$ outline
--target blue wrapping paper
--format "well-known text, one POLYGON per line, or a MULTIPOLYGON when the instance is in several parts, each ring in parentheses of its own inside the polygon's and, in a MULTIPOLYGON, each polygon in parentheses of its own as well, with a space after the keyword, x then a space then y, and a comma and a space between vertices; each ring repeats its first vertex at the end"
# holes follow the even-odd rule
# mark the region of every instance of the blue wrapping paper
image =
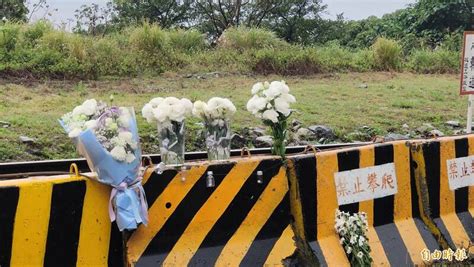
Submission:
MULTIPOLYGON (((146 225, 148 222, 148 207, 146 202, 145 193, 142 186, 140 169, 141 163, 141 150, 138 148, 134 150, 135 160, 130 163, 115 160, 107 150, 100 144, 95 135, 91 130, 84 130, 74 141, 79 151, 87 160, 89 167, 97 173, 99 182, 109 185, 113 187, 110 198, 109 213, 111 221, 116 221, 120 231, 136 229, 138 224, 142 223, 146 225)), ((132 134, 133 138, 138 144, 139 138, 135 119, 132 118, 128 129, 132 134)), ((63 122, 60 121, 61 125, 67 130, 63 122)))

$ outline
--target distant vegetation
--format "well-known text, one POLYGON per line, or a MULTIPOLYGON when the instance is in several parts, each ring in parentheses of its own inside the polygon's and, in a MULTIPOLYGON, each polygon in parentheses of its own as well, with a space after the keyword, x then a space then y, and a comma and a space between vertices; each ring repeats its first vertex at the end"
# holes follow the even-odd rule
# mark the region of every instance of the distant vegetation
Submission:
POLYGON ((358 21, 347 21, 341 13, 336 20, 323 19, 321 15, 327 8, 321 0, 259 1, 192 1, 146 0, 139 3, 123 0, 110 2, 104 9, 95 5, 83 6, 76 13, 77 24, 73 33, 53 28, 49 22, 42 20, 31 24, 25 23, 27 11, 22 0, 7 0, 7 7, 0 12, 6 19, 0 23, 0 75, 6 76, 95 79, 104 76, 122 76, 153 75, 168 71, 175 72, 195 72, 218 71, 241 73, 300 75, 331 72, 406 71, 421 73, 449 73, 458 72, 462 31, 469 26, 471 0, 450 1, 442 0, 420 0, 411 6, 379 18, 373 17, 358 21))

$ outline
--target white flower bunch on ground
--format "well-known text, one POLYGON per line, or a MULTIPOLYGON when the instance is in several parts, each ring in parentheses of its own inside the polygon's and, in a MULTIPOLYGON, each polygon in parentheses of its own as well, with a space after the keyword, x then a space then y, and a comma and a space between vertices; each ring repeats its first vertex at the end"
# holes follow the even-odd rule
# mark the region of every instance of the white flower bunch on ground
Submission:
POLYGON ((284 81, 274 81, 270 83, 267 82, 263 83, 260 82, 253 85, 251 92, 253 96, 247 103, 247 110, 251 112, 255 117, 262 119, 265 125, 269 126, 272 130, 273 141, 272 154, 279 155, 284 158, 286 149, 285 144, 287 128, 287 120, 292 112, 292 110, 289 105, 296 102, 295 97, 289 93, 290 90, 284 81))
POLYGON ((70 138, 78 138, 80 134, 86 130, 91 130, 94 134, 99 142, 111 155, 115 160, 130 163, 135 160, 135 155, 134 151, 138 148, 138 142, 134 140, 133 135, 129 128, 131 123, 134 122, 133 114, 128 108, 118 107, 108 107, 105 103, 96 101, 95 99, 89 99, 82 104, 74 108, 73 111, 62 116, 61 120, 70 138))
POLYGON ((371 250, 369 245, 367 236, 368 226, 367 217, 365 213, 361 212, 350 215, 349 213, 341 211, 338 209, 336 210, 335 229, 340 238, 340 243, 343 247, 351 263, 351 266, 370 266, 372 262, 372 259, 370 255, 371 250))
POLYGON ((193 105, 190 100, 185 98, 179 99, 175 97, 167 97, 165 98, 159 97, 152 99, 149 103, 145 104, 142 110, 142 116, 146 119, 148 123, 156 123, 168 126, 171 121, 181 122, 188 116, 192 114, 193 105))
POLYGON ((214 125, 218 125, 222 127, 225 121, 229 120, 236 112, 236 108, 232 102, 228 98, 213 97, 206 103, 202 101, 197 101, 194 103, 192 112, 194 116, 203 119, 207 123, 214 125))
POLYGON ((266 82, 261 84, 261 82, 254 84, 251 91, 253 96, 247 103, 247 110, 259 118, 276 123, 280 120, 288 118, 291 113, 290 104, 296 102, 295 97, 289 93, 289 88, 284 81, 274 81, 270 83, 266 82))

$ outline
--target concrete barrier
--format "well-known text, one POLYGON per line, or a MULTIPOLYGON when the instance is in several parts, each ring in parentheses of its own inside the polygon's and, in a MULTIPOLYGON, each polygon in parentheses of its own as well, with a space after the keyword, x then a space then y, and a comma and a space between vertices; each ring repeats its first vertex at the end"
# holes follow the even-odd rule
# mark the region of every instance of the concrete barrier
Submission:
MULTIPOLYGON (((449 167, 447 161, 453 159, 466 157, 474 155, 474 135, 469 136, 441 138, 434 140, 415 142, 412 150, 416 173, 422 184, 426 193, 423 197, 427 207, 425 211, 426 216, 435 223, 435 231, 442 234, 441 238, 454 250, 458 248, 468 248, 474 241, 474 223, 473 219, 474 209, 474 186, 463 187, 455 190, 450 190, 448 179, 449 167)), ((467 171, 474 173, 474 165, 469 165, 467 171)), ((471 254, 474 252, 471 246, 471 254)))
POLYGON ((12 180, 0 181, 0 266, 119 266, 123 265, 122 237, 115 224, 111 225, 108 213, 108 197, 111 191, 108 187, 83 177, 64 175, 66 176, 40 177, 12 180))
POLYGON ((297 185, 297 202, 301 202, 301 212, 292 213, 295 217, 301 214, 301 218, 295 218, 295 222, 301 224, 295 228, 304 228, 304 236, 301 236, 301 231, 295 231, 299 238, 306 240, 321 265, 338 266, 347 266, 349 263, 343 249, 340 245, 338 236, 334 230, 335 210, 339 209, 352 212, 364 211, 368 214, 369 228, 368 235, 375 266, 385 265, 404 266, 424 263, 421 257, 421 251, 426 248, 432 250, 441 248, 434 237, 423 222, 419 213, 419 205, 414 176, 412 175, 410 167, 410 148, 405 142, 390 143, 373 145, 356 148, 322 152, 312 155, 291 157, 289 167, 294 169, 295 176, 289 175, 290 186, 297 185), (398 190, 397 194, 346 205, 338 206, 334 174, 338 172, 379 165, 394 162, 396 171, 398 190))
POLYGON ((280 160, 274 157, 254 157, 213 164, 207 162, 195 163, 184 173, 169 169, 161 174, 153 172, 145 180, 144 186, 149 204, 149 215, 150 221, 147 227, 141 225, 131 236, 127 243, 129 264, 139 266, 197 266, 235 266, 239 265, 254 266, 268 265, 272 266, 281 265, 283 260, 295 251, 292 230, 290 226, 289 192, 285 171, 280 160), (206 188, 207 172, 212 171, 216 187, 206 188), (258 171, 262 171, 261 181, 257 175, 258 171), (181 181, 184 175, 186 181, 181 181))

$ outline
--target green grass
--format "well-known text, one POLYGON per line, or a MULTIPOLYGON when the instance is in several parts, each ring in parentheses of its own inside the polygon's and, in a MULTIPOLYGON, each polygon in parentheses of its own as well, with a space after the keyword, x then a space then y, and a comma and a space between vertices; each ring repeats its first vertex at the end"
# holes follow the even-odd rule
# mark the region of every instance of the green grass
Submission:
MULTIPOLYGON (((192 100, 206 100, 213 96, 229 97, 238 108, 233 125, 234 130, 262 124, 245 110, 245 106, 250 94, 250 87, 257 81, 282 79, 278 76, 258 76, 224 75, 223 77, 202 79, 186 78, 174 73, 166 73, 155 78, 115 79, 92 81, 42 81, 25 83, 25 81, 0 80, 0 120, 10 122, 10 128, 0 128, 0 161, 11 161, 66 158, 77 157, 74 147, 59 125, 57 119, 87 98, 94 98, 108 101, 110 95, 114 94, 114 104, 132 106, 136 109, 143 149, 145 153, 157 153, 158 149, 154 126, 146 124, 140 115, 141 107, 153 97, 160 96, 188 97, 192 100), (34 145, 20 144, 19 135, 24 135, 38 139, 34 145)), ((425 123, 431 123, 447 134, 453 133, 443 125, 446 120, 458 120, 464 124, 467 105, 467 98, 458 96, 458 75, 421 75, 405 73, 347 73, 322 76, 289 77, 285 78, 297 100, 295 107, 297 111, 291 117, 301 121, 307 126, 314 124, 324 124, 334 128, 340 137, 345 136, 364 125, 374 128, 377 133, 384 134, 390 131, 404 133, 401 126, 406 123, 413 129, 425 123), (358 88, 361 83, 367 84, 369 88, 358 88)), ((195 149, 195 136, 198 129, 195 118, 188 121, 189 136, 188 149, 195 149)))

